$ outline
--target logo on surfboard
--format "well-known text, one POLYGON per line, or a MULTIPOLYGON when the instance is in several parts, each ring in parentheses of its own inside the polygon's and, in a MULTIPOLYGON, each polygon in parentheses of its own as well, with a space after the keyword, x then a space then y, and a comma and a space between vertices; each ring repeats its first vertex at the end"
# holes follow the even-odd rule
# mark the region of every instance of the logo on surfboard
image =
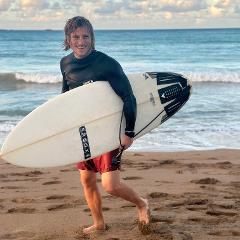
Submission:
POLYGON ((80 136, 82 141, 82 143, 84 154, 84 158, 86 159, 91 157, 90 145, 89 144, 87 133, 86 128, 85 126, 81 126, 79 129, 80 136))
POLYGON ((155 106, 156 105, 155 100, 153 94, 154 93, 150 93, 150 102, 155 106))

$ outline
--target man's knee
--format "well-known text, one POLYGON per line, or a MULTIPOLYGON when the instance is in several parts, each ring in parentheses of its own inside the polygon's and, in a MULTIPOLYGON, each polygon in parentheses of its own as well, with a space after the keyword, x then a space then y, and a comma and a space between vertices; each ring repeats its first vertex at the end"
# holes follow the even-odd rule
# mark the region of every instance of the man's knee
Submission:
POLYGON ((107 181, 102 181, 102 185, 105 191, 110 194, 113 195, 114 195, 119 191, 120 187, 120 183, 113 182, 107 181))
POLYGON ((84 188, 88 188, 92 187, 96 185, 96 179, 95 175, 90 173, 88 174, 86 174, 85 172, 80 174, 81 183, 84 188))

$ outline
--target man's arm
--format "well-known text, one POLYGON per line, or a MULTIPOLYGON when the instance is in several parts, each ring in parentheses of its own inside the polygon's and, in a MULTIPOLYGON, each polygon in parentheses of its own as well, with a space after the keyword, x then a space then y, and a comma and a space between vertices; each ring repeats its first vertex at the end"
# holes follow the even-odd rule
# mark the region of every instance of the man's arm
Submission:
POLYGON ((69 91, 69 86, 68 86, 64 70, 63 62, 63 58, 60 62, 60 69, 63 77, 62 86, 62 93, 67 92, 65 91, 69 91))
POLYGON ((134 95, 129 81, 127 77, 123 71, 121 65, 116 62, 115 61, 114 66, 111 66, 111 70, 109 75, 108 76, 108 80, 111 86, 118 96, 122 99, 123 103, 123 110, 126 121, 125 136, 122 137, 122 145, 125 145, 125 149, 132 145, 133 140, 135 124, 137 112, 137 108, 136 99, 134 95))

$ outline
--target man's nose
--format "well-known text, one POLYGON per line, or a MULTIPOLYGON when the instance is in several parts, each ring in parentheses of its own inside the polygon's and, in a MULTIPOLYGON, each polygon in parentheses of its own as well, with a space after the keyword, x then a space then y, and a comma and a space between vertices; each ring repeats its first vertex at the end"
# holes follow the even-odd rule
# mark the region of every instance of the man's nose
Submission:
POLYGON ((84 39, 83 38, 79 38, 78 41, 79 45, 80 44, 84 43, 84 39))

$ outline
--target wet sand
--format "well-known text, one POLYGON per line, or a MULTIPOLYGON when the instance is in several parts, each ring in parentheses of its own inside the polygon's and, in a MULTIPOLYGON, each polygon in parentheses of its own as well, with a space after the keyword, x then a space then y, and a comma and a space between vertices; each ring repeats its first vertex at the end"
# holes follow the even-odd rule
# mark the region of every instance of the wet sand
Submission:
MULTIPOLYGON (((74 165, 62 167, 45 169, 33 169, 17 167, 0 160, 0 240, 10 239, 25 240, 63 240, 84 239, 117 240, 140 240, 145 239, 150 240, 188 240, 192 239, 197 240, 235 240, 240 239, 240 150, 195 151, 180 153, 158 153, 126 152, 123 157, 122 170, 122 179, 149 201, 152 215, 152 219, 147 236, 138 231, 136 208, 131 204, 123 200, 110 196, 102 191, 104 216, 109 227, 107 231, 93 234, 89 236, 84 236, 81 231, 82 227, 91 224, 91 216, 83 196, 78 173, 74 165)), ((99 185, 101 189, 100 177, 99 176, 99 185)))

